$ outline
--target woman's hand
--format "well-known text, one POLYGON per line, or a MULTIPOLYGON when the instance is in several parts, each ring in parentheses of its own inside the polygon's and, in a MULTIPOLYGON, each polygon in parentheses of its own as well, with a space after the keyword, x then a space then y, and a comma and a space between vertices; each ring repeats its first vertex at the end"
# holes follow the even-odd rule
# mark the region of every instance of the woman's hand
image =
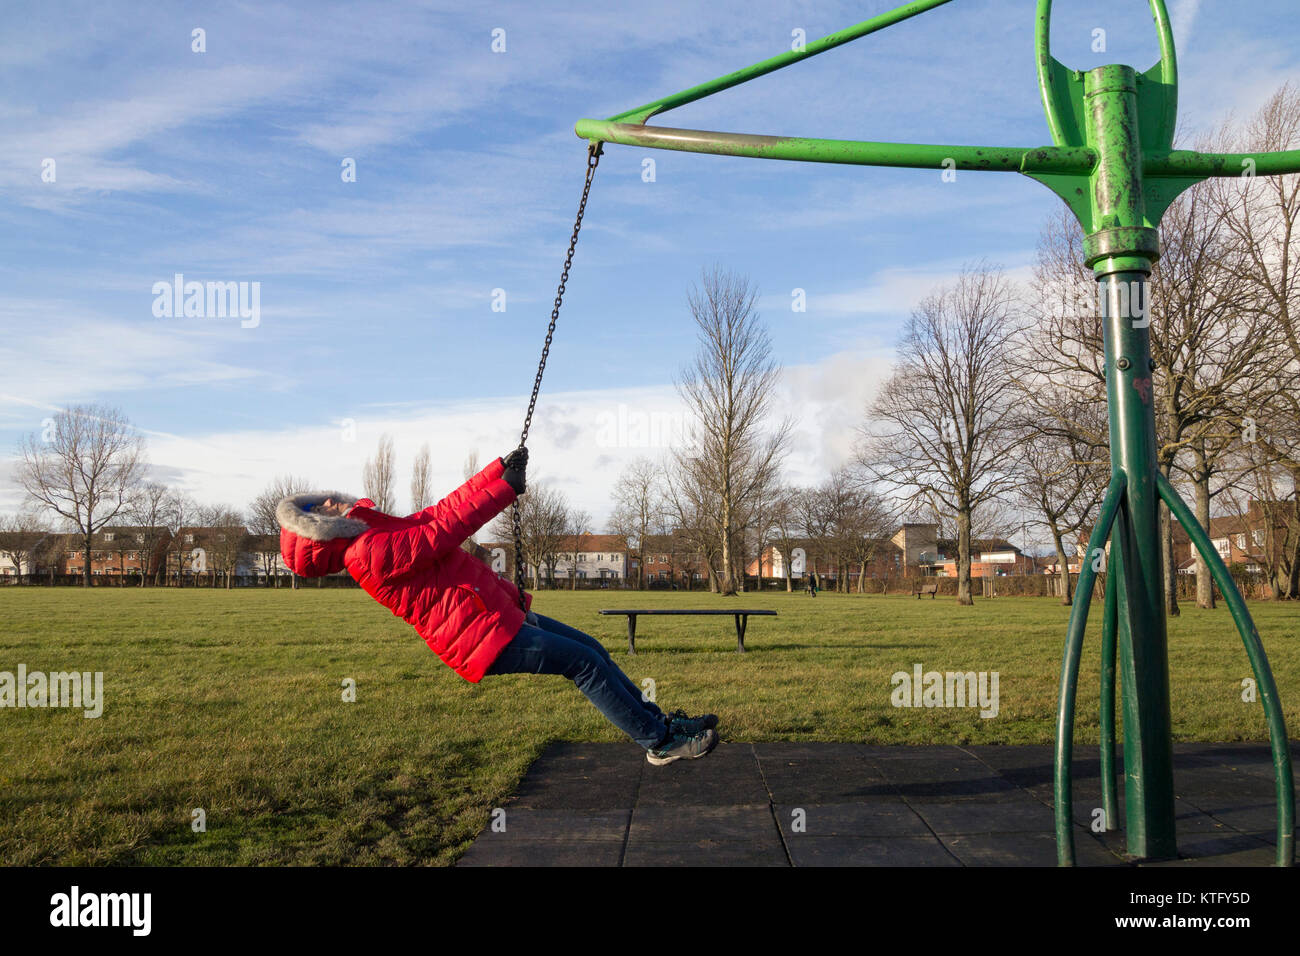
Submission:
POLYGON ((502 477, 515 491, 518 496, 524 494, 526 489, 525 474, 528 458, 528 449, 522 446, 501 459, 505 470, 502 477))

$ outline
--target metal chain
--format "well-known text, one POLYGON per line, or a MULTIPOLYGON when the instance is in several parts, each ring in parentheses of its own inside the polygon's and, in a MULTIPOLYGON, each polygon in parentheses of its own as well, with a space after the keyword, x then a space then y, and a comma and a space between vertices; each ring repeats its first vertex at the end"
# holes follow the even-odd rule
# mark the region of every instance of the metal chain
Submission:
MULTIPOLYGON (((602 143, 592 143, 588 148, 585 182, 554 303, 520 438, 519 448, 523 449, 528 436, 559 314, 590 190, 602 150, 602 143)), ((512 505, 512 517, 515 559, 515 580, 521 609, 526 610, 521 512, 517 498, 512 505)))

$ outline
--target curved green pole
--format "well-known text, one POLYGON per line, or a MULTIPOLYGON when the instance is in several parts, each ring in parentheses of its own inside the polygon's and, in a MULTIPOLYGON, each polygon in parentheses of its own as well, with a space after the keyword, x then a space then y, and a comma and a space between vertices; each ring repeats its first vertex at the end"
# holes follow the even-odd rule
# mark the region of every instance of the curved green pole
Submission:
MULTIPOLYGON (((1123 472, 1112 472, 1111 482, 1104 500, 1083 561, 1071 613, 1060 678, 1054 772, 1054 795, 1056 832, 1059 866, 1074 866, 1074 848, 1072 818, 1072 792, 1071 769, 1075 702, 1080 657, 1096 575, 1093 569, 1094 555, 1106 545, 1127 486, 1127 478, 1123 472)), ((1117 583, 1110 581, 1107 588, 1109 595, 1117 583)))
POLYGON ((1158 493, 1202 556, 1227 603, 1244 643, 1259 689, 1269 729, 1275 774, 1278 809, 1277 846, 1277 866, 1291 866, 1294 862, 1295 837, 1293 776, 1284 717, 1273 676, 1260 638, 1245 604, 1224 562, 1205 531, 1169 481, 1161 474, 1157 474, 1158 493))
POLYGON ((1106 830, 1118 830, 1119 813, 1116 792, 1116 748, 1115 717, 1116 691, 1116 655, 1118 624, 1117 590, 1120 583, 1108 575, 1105 583, 1103 636, 1101 658, 1100 715, 1100 771, 1102 798, 1106 830))
POLYGON ((791 50, 737 71, 611 117, 610 121, 643 124, 652 116, 690 103, 775 71, 895 24, 950 2, 950 0, 913 0, 900 7, 808 43, 801 50, 791 50))
MULTIPOLYGON (((1078 142, 1080 116, 1074 114, 1073 103, 1082 103, 1081 77, 1054 59, 1050 51, 1050 34, 1052 0, 1038 0, 1035 29, 1035 49, 1040 95, 1054 144, 1078 142), (1080 89, 1072 89, 1072 84, 1078 84, 1080 89)), ((1172 28, 1164 0, 1150 0, 1151 12, 1156 25, 1160 50, 1159 81, 1169 90, 1169 97, 1164 105, 1166 114, 1164 124, 1172 132, 1176 111, 1177 67, 1172 28)))

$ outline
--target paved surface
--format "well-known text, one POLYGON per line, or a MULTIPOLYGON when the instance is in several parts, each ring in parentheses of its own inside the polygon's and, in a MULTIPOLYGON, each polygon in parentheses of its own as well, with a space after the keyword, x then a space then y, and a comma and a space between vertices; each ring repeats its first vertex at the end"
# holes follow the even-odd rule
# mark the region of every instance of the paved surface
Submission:
MULTIPOLYGON (((1031 866, 1055 866, 1051 746, 875 746, 829 743, 722 743, 707 757, 654 768, 634 744, 557 744, 548 749, 528 771, 517 794, 504 805, 504 832, 487 826, 458 865, 1031 866)), ((1146 865, 1268 866, 1274 862, 1276 811, 1271 761, 1267 744, 1175 744, 1178 846, 1181 859, 1146 865)), ((1126 866, 1123 831, 1094 835, 1088 827, 1101 799, 1097 751, 1076 749, 1074 792, 1077 866, 1126 866)), ((1300 746, 1293 745, 1293 762, 1300 766, 1300 746)), ((1123 777, 1118 788, 1123 822, 1123 777)))

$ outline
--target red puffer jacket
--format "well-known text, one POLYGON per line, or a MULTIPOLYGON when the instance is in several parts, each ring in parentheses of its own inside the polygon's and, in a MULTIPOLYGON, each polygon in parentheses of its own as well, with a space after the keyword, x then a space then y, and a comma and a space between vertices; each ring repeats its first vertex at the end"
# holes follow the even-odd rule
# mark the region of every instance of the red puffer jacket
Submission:
POLYGON ((305 512, 303 507, 321 503, 328 497, 349 499, 336 493, 299 495, 283 499, 276 510, 281 530, 281 555, 295 573, 312 578, 346 569, 371 596, 415 628, 432 650, 461 676, 476 684, 517 632, 524 620, 516 587, 459 547, 462 542, 515 501, 515 491, 502 477, 505 468, 499 458, 437 504, 405 518, 379 512, 368 498, 358 501, 344 518, 305 512))

